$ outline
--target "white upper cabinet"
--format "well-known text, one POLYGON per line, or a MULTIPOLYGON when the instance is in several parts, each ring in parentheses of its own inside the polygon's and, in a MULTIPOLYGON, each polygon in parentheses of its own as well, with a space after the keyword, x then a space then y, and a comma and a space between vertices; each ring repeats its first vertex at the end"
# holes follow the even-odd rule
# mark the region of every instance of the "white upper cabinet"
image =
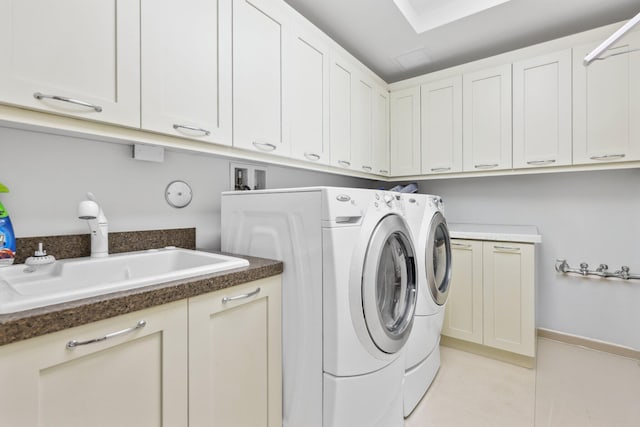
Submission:
POLYGON ((360 171, 373 174, 373 112, 374 90, 373 85, 369 82, 362 78, 358 77, 354 80, 352 100, 352 142, 351 147, 352 155, 351 159, 353 168, 360 171))
POLYGON ((422 85, 421 92, 422 174, 429 174, 462 172, 462 76, 457 76, 439 81, 422 85))
POLYGON ((329 72, 330 68, 329 49, 314 32, 302 25, 296 25, 293 29, 292 36, 286 46, 287 52, 285 66, 288 79, 285 83, 286 93, 285 103, 283 106, 284 114, 289 117, 289 136, 292 157, 317 163, 329 164, 329 72))
POLYGON ((140 126, 140 0, 115 0, 93 1, 70 0, 60 1, 36 0, 0 0, 0 54, 2 64, 0 68, 0 102, 71 116, 135 127, 140 126))
POLYGON ((330 75, 330 141, 331 163, 332 165, 348 168, 352 167, 351 151, 352 141, 352 113, 351 109, 352 99, 352 90, 353 74, 346 62, 334 57, 331 62, 330 75))
POLYGON ((373 173, 378 175, 389 176, 389 93, 384 89, 380 88, 374 92, 373 117, 373 173))
POLYGON ((571 98, 572 88, 571 63, 571 50, 567 49, 556 53, 513 63, 513 167, 518 168, 570 165, 572 157, 571 98))
POLYGON ((420 87, 416 87, 393 92, 390 95, 390 172, 392 176, 398 176, 419 175, 421 166, 420 163, 421 159, 420 150, 420 87))
POLYGON ((505 169, 510 169, 512 165, 511 65, 507 64, 498 67, 465 74, 463 78, 463 170, 468 171, 475 171, 505 169))
POLYGON ((283 45, 286 38, 286 11, 282 2, 263 0, 233 0, 233 126, 234 138, 233 145, 237 147, 283 155, 289 155, 289 144, 283 131, 287 124, 283 122, 282 108, 283 104, 283 82, 287 80, 283 72, 283 45))
POLYGON ((573 125, 574 129, 573 160, 575 164, 627 161, 640 159, 640 78, 640 31, 626 35, 618 44, 603 53, 604 60, 596 60, 587 67, 583 66, 583 58, 598 44, 594 43, 573 48, 573 100, 574 110, 573 125))
POLYGON ((141 128, 168 134, 228 145, 232 144, 231 59, 231 2, 220 0, 142 0, 141 15, 142 119, 141 128))

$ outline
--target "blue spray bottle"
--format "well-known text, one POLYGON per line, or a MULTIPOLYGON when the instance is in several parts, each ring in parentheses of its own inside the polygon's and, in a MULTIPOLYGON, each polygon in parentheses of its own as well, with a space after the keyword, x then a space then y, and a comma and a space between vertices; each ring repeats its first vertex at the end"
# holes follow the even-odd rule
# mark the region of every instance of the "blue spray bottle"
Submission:
MULTIPOLYGON (((0 201, 0 267, 13 264, 15 256, 16 244, 15 236, 10 218, 2 203, 0 201)), ((0 184, 0 193, 9 192, 8 188, 1 183, 0 184)))

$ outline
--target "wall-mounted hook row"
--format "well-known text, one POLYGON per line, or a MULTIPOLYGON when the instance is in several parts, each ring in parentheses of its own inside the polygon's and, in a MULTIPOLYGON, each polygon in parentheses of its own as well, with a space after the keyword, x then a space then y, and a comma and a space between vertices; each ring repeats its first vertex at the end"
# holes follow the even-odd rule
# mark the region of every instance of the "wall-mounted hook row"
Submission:
POLYGON ((580 268, 571 268, 565 259, 556 259, 555 270, 560 273, 570 273, 579 274, 583 276, 588 276, 590 275, 605 278, 618 278, 626 280, 631 279, 635 279, 640 280, 640 274, 631 274, 629 266, 622 266, 619 270, 612 272, 608 270, 609 266, 605 264, 601 264, 594 270, 590 270, 588 264, 584 262, 580 263, 580 268))

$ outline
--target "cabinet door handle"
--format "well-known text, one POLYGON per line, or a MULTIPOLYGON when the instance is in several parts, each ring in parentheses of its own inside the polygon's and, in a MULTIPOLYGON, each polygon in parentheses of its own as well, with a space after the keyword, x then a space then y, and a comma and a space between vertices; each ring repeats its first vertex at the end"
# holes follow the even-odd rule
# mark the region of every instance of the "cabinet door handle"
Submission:
POLYGON ((33 94, 34 98, 39 100, 46 99, 50 99, 54 100, 68 103, 85 107, 95 110, 95 112, 102 112, 102 108, 101 106, 89 103, 83 101, 61 96, 55 95, 50 95, 44 94, 37 92, 33 94))
POLYGON ((363 165, 362 168, 363 170, 368 171, 372 171, 372 167, 370 166, 363 165))
POLYGON ((115 332, 107 334, 101 337, 83 341, 72 340, 67 343, 66 346, 67 349, 72 349, 76 347, 95 343, 104 341, 108 339, 127 334, 133 332, 146 326, 146 320, 140 320, 135 326, 115 332))
POLYGON ((197 132, 201 132, 204 136, 208 136, 210 135, 210 131, 206 129, 196 127, 192 126, 176 124, 173 124, 173 128, 176 130, 183 129, 189 130, 197 132))
POLYGON ((387 170, 382 170, 382 169, 378 171, 382 174, 387 174, 390 172, 387 170))
POLYGON ((499 166, 499 164, 480 164, 473 166, 477 169, 489 169, 494 168, 499 166))
POLYGON ((253 291, 246 294, 244 294, 232 297, 226 297, 226 296, 222 298, 222 303, 225 304, 228 302, 244 299, 246 299, 256 295, 261 291, 261 290, 260 286, 253 291))
POLYGON ((463 249, 471 249, 471 245, 469 244, 456 243, 452 242, 451 244, 454 248, 455 247, 463 249))
POLYGON ((441 172, 450 171, 451 169, 451 167, 442 167, 440 168, 430 168, 431 172, 441 172))
POLYGON ((351 165, 351 163, 347 161, 342 160, 338 160, 338 164, 344 167, 350 167, 351 165))
POLYGON ((530 165, 543 165, 552 164, 556 162, 556 160, 554 159, 550 159, 546 160, 543 160, 527 161, 527 164, 530 165))
POLYGON ((623 154, 607 154, 609 155, 595 156, 590 157, 591 160, 604 161, 618 159, 624 158, 627 155, 623 154))
POLYGON ((253 145, 257 148, 263 151, 274 151, 277 147, 276 145, 269 143, 260 142, 256 141, 253 141, 253 145))
POLYGON ((304 155, 308 160, 312 161, 316 161, 320 160, 321 156, 319 155, 318 154, 305 152, 304 155))
POLYGON ((515 247, 499 246, 495 245, 494 244, 494 249, 498 251, 509 252, 519 252, 521 248, 515 247))

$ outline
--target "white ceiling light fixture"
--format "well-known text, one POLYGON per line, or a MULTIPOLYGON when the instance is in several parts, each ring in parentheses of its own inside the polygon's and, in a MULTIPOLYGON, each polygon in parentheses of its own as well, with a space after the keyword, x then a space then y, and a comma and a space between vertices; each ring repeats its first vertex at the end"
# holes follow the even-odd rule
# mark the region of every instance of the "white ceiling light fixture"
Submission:
POLYGON ((427 31, 478 13, 512 0, 393 0, 395 4, 416 32, 420 34, 427 31))
POLYGON ((431 62, 431 58, 425 49, 417 49, 403 54, 396 57, 395 59, 398 64, 406 70, 410 70, 422 66, 429 64, 431 62))
POLYGON ((600 60, 608 58, 606 57, 600 57, 603 53, 621 38, 636 25, 640 22, 640 13, 639 13, 620 28, 591 52, 585 56, 583 63, 585 67, 591 64, 595 60, 600 60))

